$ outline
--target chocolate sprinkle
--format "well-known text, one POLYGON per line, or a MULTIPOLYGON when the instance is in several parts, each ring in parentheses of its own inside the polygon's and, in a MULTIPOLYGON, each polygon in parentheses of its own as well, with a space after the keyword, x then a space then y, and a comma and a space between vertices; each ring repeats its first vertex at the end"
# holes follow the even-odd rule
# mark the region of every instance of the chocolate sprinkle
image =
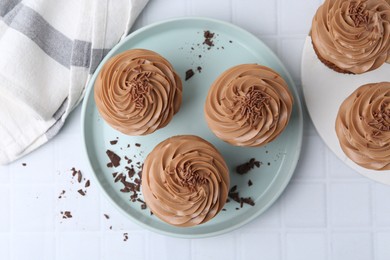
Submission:
POLYGON ((23 165, 24 167, 28 165, 26 163, 22 163, 22 167, 23 165))
POLYGON ((120 164, 121 159, 117 154, 110 150, 107 150, 106 153, 109 158, 111 162, 114 167, 118 167, 120 164))
POLYGON ((136 148, 137 147, 141 147, 141 144, 137 143, 135 143, 136 148))
POLYGON ((186 81, 189 79, 194 75, 194 71, 191 69, 190 69, 186 71, 185 80, 186 81))
POLYGON ((254 168, 254 166, 258 167, 259 168, 261 164, 261 162, 255 160, 255 158, 252 158, 249 160, 250 161, 237 166, 236 168, 236 172, 241 175, 248 173, 250 170, 254 168))
POLYGON ((108 214, 104 214, 104 216, 107 220, 108 219, 110 218, 108 214))

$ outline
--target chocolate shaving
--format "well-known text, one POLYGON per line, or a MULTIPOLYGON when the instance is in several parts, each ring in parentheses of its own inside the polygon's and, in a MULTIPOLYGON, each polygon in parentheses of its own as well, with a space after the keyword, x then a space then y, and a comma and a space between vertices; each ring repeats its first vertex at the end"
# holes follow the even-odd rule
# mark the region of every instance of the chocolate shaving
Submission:
POLYGON ((212 33, 208 30, 206 31, 204 31, 204 40, 203 44, 205 44, 209 46, 209 50, 213 45, 214 47, 214 44, 212 40, 210 40, 214 37, 214 33, 212 33))
POLYGON ((24 167, 28 165, 26 163, 22 163, 22 167, 23 165, 24 167))
POLYGON ((253 184, 251 180, 248 180, 248 186, 252 186, 253 184))
POLYGON ((252 158, 249 160, 250 161, 237 166, 236 168, 236 172, 241 175, 248 173, 249 171, 255 167, 255 166, 259 168, 261 164, 261 162, 255 160, 255 158, 252 158))
POLYGON ((86 195, 84 191, 81 189, 80 188, 77 192, 83 196, 85 196, 86 195))
POLYGON ((65 212, 61 211, 62 216, 63 214, 62 218, 64 219, 68 219, 73 217, 70 211, 63 211, 65 212))
POLYGON ((185 81, 189 80, 192 76, 194 76, 195 73, 194 72, 192 69, 190 69, 186 71, 185 80, 185 81))
POLYGON ((114 167, 118 167, 120 164, 121 159, 117 154, 110 150, 107 150, 106 153, 109 158, 111 162, 114 167))
POLYGON ((113 140, 111 141, 110 142, 111 145, 116 145, 118 142, 118 140, 113 140))
POLYGON ((90 180, 87 180, 85 184, 85 188, 89 187, 90 185, 90 180))
POLYGON ((108 219, 110 218, 108 214, 104 214, 104 216, 107 220, 108 219))
POLYGON ((137 147, 141 147, 141 144, 139 143, 135 143, 136 148, 137 147))
POLYGON ((127 241, 128 239, 128 233, 123 233, 124 238, 123 241, 127 241))
POLYGON ((78 171, 77 172, 77 180, 80 184, 82 180, 82 174, 80 170, 78 171))

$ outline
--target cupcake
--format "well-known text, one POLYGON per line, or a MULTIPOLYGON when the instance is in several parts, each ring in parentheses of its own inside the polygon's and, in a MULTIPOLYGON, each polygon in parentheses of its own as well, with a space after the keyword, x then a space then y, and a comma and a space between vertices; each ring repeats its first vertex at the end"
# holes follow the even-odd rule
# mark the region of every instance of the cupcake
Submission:
POLYGON ((347 156, 353 161, 364 168, 376 170, 390 170, 390 82, 380 82, 361 86, 348 97, 340 106, 335 125, 336 133, 342 149, 347 156))
POLYGON ((315 15, 312 22, 311 36, 314 49, 319 59, 328 67, 340 73, 359 74, 374 70, 390 60, 390 4, 384 0, 325 0, 325 2, 320 6, 315 15))
POLYGON ((203 139, 199 137, 190 135, 183 135, 169 138, 157 145, 147 157, 144 163, 142 178, 142 191, 146 204, 157 217, 169 224, 177 226, 186 227, 198 225, 206 222, 214 217, 223 207, 227 199, 229 183, 229 174, 227 166, 221 155, 214 146, 203 139))
POLYGON ((267 67, 255 64, 243 64, 231 68, 222 73, 214 82, 211 86, 206 99, 204 110, 207 123, 209 127, 217 137, 228 143, 237 146, 262 146, 272 141, 279 136, 288 124, 292 109, 293 99, 287 84, 279 74, 267 67))
POLYGON ((98 76, 95 82, 94 91, 96 105, 99 112, 103 118, 110 126, 123 133, 129 135, 146 135, 166 126, 178 111, 182 101, 182 82, 170 63, 159 54, 149 50, 141 49, 133 49, 121 53, 113 57, 105 63, 98 76))

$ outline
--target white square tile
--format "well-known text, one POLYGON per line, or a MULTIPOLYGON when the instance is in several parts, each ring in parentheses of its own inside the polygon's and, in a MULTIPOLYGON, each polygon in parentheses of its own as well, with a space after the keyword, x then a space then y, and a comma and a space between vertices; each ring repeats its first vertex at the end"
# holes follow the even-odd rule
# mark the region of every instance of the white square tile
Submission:
POLYGON ((12 246, 11 250, 15 260, 35 259, 44 260, 50 260, 55 259, 55 238, 54 233, 44 232, 46 233, 17 233, 13 235, 13 239, 12 246))
POLYGON ((288 187, 283 197, 284 215, 283 217, 285 225, 289 227, 324 227, 326 223, 326 199, 325 197, 326 193, 324 184, 311 183, 304 183, 292 182, 288 187))
POLYGON ((9 179, 10 174, 9 176, 9 170, 10 166, 6 165, 8 166, 1 166, 0 164, 0 184, 5 184, 9 183, 10 177, 9 179))
POLYGON ((208 17, 212 18, 226 21, 230 21, 231 19, 231 5, 230 1, 222 0, 214 0, 212 1, 212 5, 217 7, 219 8, 214 8, 210 7, 210 1, 208 0, 199 0, 195 1, 190 1, 190 11, 191 15, 195 16, 208 17))
POLYGON ((236 242, 234 237, 234 233, 229 233, 224 235, 216 237, 202 239, 192 240, 192 260, 211 260, 218 259, 231 260, 235 259, 236 251, 236 242))
POLYGON ((240 230, 244 232, 262 232, 261 230, 268 228, 279 228, 281 223, 281 215, 280 206, 281 204, 279 199, 276 203, 275 203, 268 209, 262 214, 255 219, 250 222, 242 227, 240 230))
POLYGON ((55 198, 56 196, 56 209, 54 213, 56 221, 56 228, 60 231, 96 231, 100 229, 100 222, 102 221, 102 217, 100 213, 100 190, 92 178, 89 187, 85 188, 85 183, 84 179, 80 184, 76 180, 74 184, 62 185, 58 185, 56 191, 55 198), (70 211, 73 217, 71 218, 64 219, 61 212, 70 211), (86 192, 84 197, 77 191, 80 189, 86 192), (65 194, 61 195, 62 198, 58 198, 64 189, 65 194))
POLYGON ((125 232, 104 233, 104 240, 103 249, 104 247, 103 255, 103 259, 129 259, 140 260, 145 259, 145 254, 146 250, 145 243, 145 235, 143 232, 133 231, 123 231, 125 232), (125 239, 125 235, 129 238, 125 239))
POLYGON ((316 233, 309 232, 305 233, 288 233, 286 236, 286 260, 312 260, 314 259, 319 260, 323 260, 327 259, 326 254, 327 249, 326 240, 326 233, 316 233))
POLYGON ((130 231, 142 231, 145 229, 140 226, 134 222, 127 216, 123 213, 118 210, 117 207, 112 204, 106 197, 102 196, 101 199, 101 213, 99 214, 101 217, 102 226, 103 230, 105 230, 110 231, 108 230, 117 231, 121 231, 125 230, 130 231), (104 217, 104 214, 108 214, 109 218, 104 217))
POLYGON ((334 153, 329 150, 328 156, 329 174, 332 178, 343 179, 341 178, 348 179, 353 179, 362 180, 365 178, 364 177, 341 161, 334 153))
POLYGON ((233 15, 234 23, 243 28, 255 34, 268 35, 275 35, 277 32, 277 25, 276 18, 277 20, 276 9, 276 1, 262 0, 252 1, 254 0, 233 0, 233 15))
POLYGON ((336 233, 332 234, 332 246, 330 259, 335 260, 343 260, 347 259, 360 260, 374 259, 373 257, 372 242, 372 237, 370 233, 354 233, 336 233))
POLYGON ((389 186, 388 186, 376 183, 373 187, 373 202, 375 206, 374 216, 376 223, 378 226, 389 227, 390 225, 390 205, 389 201, 390 195, 390 191, 389 186))
POLYGON ((375 255, 376 256, 375 259, 378 260, 389 260, 390 258, 390 246, 389 248, 390 242, 390 233, 388 232, 379 232, 374 236, 376 236, 375 255))
POLYGON ((57 182, 63 182, 67 184, 71 183, 76 178, 72 178, 72 173, 71 169, 74 168, 81 171, 84 178, 85 177, 91 179, 91 174, 90 169, 87 163, 87 159, 81 146, 82 141, 80 136, 68 136, 60 136, 55 139, 55 151, 56 163, 55 167, 56 171, 51 174, 55 177, 57 182))
POLYGON ((159 0, 155 1, 149 1, 149 2, 143 12, 144 12, 145 23, 148 24, 172 18, 183 16, 186 14, 186 1, 180 0, 159 0))
POLYGON ((297 180, 301 179, 305 180, 312 179, 324 179, 325 177, 326 166, 325 161, 325 157, 324 155, 326 150, 325 145, 319 136, 305 135, 303 137, 301 153, 296 169, 292 178, 297 180))
POLYGON ((277 260, 281 259, 281 241, 279 233, 270 233, 266 232, 256 233, 248 233, 240 232, 237 250, 239 251, 239 259, 252 260, 262 259, 273 260, 277 260))
MULTIPOLYGON (((79 259, 101 259, 101 245, 99 235, 99 233, 92 233, 70 232, 59 233, 58 239, 56 259, 60 260, 79 259)), ((110 258, 113 259, 118 259, 116 258, 110 258)))
POLYGON ((372 208, 370 196, 370 188, 369 184, 361 183, 333 183, 330 187, 330 200, 329 205, 331 216, 331 221, 332 225, 339 227, 355 227, 370 226, 371 222, 371 212, 372 208))
POLYGON ((153 248, 153 250, 148 250, 148 259, 170 260, 173 259, 191 259, 191 240, 189 239, 172 238, 172 237, 165 236, 152 233, 148 233, 150 234, 146 248, 153 248))
POLYGON ((53 183, 55 174, 54 167, 55 163, 54 150, 54 142, 48 142, 33 152, 18 160, 12 163, 10 171, 13 175, 13 179, 15 183, 28 184, 53 183))
POLYGON ((23 232, 36 231, 42 232, 47 231, 52 231, 54 227, 54 212, 55 208, 54 204, 55 198, 52 187, 48 185, 26 185, 17 185, 13 186, 12 191, 13 199, 12 203, 13 217, 13 221, 12 221, 14 230, 23 232))
POLYGON ((312 19, 314 16, 316 11, 319 6, 319 2, 314 0, 309 1, 305 0, 281 0, 280 8, 279 13, 280 11, 281 32, 284 34, 304 34, 308 35, 311 27, 312 19))
POLYGON ((10 230, 10 215, 9 215, 11 207, 10 206, 10 201, 9 190, 8 186, 6 186, 0 185, 0 207, 1 211, 0 218, 0 232, 6 232, 10 230))
POLYGON ((0 259, 4 259, 5 260, 10 259, 10 235, 7 233, 0 233, 0 259))
POLYGON ((287 38, 281 39, 281 53, 280 57, 282 61, 287 68, 290 73, 295 81, 300 81, 301 65, 301 58, 305 37, 303 36, 299 38, 287 38))

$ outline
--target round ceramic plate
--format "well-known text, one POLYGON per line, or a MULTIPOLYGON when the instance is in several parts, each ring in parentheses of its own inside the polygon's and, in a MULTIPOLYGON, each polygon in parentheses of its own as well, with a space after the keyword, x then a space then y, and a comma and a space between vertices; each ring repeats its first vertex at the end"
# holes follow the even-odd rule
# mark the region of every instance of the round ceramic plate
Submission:
POLYGON ((145 27, 131 34, 110 51, 98 68, 90 81, 84 101, 82 112, 82 128, 85 150, 91 167, 102 189, 119 209, 137 223, 156 232, 174 236, 191 238, 217 235, 234 229, 248 222, 266 210, 279 196, 287 185, 294 171, 299 157, 302 139, 303 122, 301 106, 294 83, 279 59, 258 39, 249 33, 233 25, 215 20, 199 18, 185 18, 166 21, 145 27), (190 134, 197 135, 211 142, 221 152, 229 167, 231 179, 231 186, 237 185, 240 197, 251 197, 255 203, 254 207, 246 204, 242 206, 234 201, 225 204, 225 209, 209 222, 195 227, 183 228, 172 226, 161 221, 147 209, 142 210, 139 202, 130 202, 130 194, 121 192, 123 185, 119 182, 115 183, 112 173, 125 171, 124 167, 131 162, 123 157, 133 160, 130 164, 138 170, 146 156, 158 143, 171 136, 190 134), (100 116, 95 105, 93 87, 96 77, 104 63, 112 56, 132 48, 144 48, 158 52, 170 62, 183 80, 183 100, 180 110, 166 127, 146 136, 126 136, 108 126, 100 116), (235 147, 221 141, 207 128, 203 113, 204 103, 209 87, 219 74, 231 67, 242 63, 256 63, 268 66, 279 72, 288 83, 295 100, 290 121, 287 127, 280 137, 265 147, 257 148, 245 148, 235 147), (235 167, 251 159, 252 157, 263 163, 259 168, 255 168, 245 175, 235 174, 235 167), (110 168, 106 166, 109 161, 105 150, 110 150, 122 157, 120 166, 110 168), (207 30, 214 34, 212 47, 204 43, 204 34, 207 30), (191 78, 185 81, 185 73, 191 68, 195 73, 191 78), (247 185, 250 179, 253 185, 247 185), (109 143, 116 140, 116 144, 109 143))
POLYGON ((362 85, 375 82, 390 81, 390 64, 385 64, 378 69, 370 72, 359 75, 350 75, 338 73, 328 68, 317 58, 312 45, 310 36, 307 36, 303 51, 301 71, 303 91, 308 111, 315 127, 321 137, 331 150, 345 163, 356 171, 364 176, 379 182, 390 185, 390 171, 376 171, 366 169, 356 164, 345 155, 340 146, 335 130, 335 123, 338 111, 341 104, 352 92, 362 85))

